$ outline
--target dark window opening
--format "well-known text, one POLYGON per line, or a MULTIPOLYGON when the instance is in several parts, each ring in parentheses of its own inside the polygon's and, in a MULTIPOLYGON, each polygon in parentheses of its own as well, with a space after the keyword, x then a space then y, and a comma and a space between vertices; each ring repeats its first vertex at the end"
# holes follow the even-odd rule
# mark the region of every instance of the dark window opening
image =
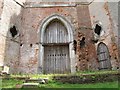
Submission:
POLYGON ((74 45, 74 49, 76 55, 77 44, 77 41, 75 40, 73 41, 74 45))
POLYGON ((23 46, 22 42, 20 45, 21 46, 23 46))
POLYGON ((102 28, 100 25, 96 24, 94 31, 96 34, 100 35, 102 28))
POLYGON ((15 37, 16 34, 17 36, 18 32, 19 31, 17 31, 15 26, 14 26, 10 28, 10 32, 13 38, 14 37, 15 37))
POLYGON ((32 47, 32 44, 30 44, 30 47, 32 47))
POLYGON ((80 48, 84 47, 85 45, 85 38, 84 36, 80 42, 80 48))

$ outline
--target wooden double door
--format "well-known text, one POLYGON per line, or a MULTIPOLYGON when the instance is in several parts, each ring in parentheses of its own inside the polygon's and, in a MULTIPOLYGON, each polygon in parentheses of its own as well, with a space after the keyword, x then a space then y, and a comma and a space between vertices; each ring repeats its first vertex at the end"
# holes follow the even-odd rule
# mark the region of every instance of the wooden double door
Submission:
POLYGON ((54 74, 58 74, 69 73, 70 71, 70 66, 69 51, 69 45, 47 45, 45 46, 44 47, 44 73, 47 74, 52 74, 50 73, 54 74))

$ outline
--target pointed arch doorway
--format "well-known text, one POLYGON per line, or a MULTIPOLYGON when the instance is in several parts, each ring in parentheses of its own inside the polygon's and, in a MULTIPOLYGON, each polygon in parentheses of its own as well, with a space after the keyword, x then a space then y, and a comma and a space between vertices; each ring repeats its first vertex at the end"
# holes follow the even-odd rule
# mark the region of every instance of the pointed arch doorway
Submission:
POLYGON ((52 21, 51 21, 46 28, 44 35, 44 45, 43 43, 44 47, 44 63, 43 61, 44 67, 43 67, 44 69, 44 73, 69 73, 70 71, 70 64, 69 53, 68 49, 69 51, 68 35, 67 31, 65 27, 60 20, 56 19, 52 21))
POLYGON ((105 44, 101 42, 101 43, 98 44, 97 52, 99 64, 99 68, 100 70, 107 69, 111 70, 111 65, 109 52, 108 47, 105 45, 107 44, 105 44))
POLYGON ((41 35, 40 39, 41 43, 40 46, 40 65, 39 65, 42 70, 42 73, 49 74, 53 74, 60 73, 58 74, 66 73, 75 72, 75 65, 74 54, 74 50, 72 49, 73 45, 72 47, 73 35, 72 28, 69 22, 63 17, 59 15, 52 15, 43 22, 41 30, 41 35))

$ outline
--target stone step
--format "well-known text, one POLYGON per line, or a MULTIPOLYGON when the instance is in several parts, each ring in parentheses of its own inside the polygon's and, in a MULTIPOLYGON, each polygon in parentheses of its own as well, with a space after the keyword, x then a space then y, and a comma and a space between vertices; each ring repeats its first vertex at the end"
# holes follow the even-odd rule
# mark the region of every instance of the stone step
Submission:
POLYGON ((28 79, 24 81, 27 82, 25 83, 31 82, 43 84, 48 83, 48 79, 28 79))
POLYGON ((23 83, 22 88, 39 88, 39 83, 23 83))

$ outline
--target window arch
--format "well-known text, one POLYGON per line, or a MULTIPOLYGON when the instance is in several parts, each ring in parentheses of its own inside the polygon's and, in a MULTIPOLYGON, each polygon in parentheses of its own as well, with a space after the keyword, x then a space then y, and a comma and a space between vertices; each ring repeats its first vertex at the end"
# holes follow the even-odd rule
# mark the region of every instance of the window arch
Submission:
POLYGON ((105 44, 101 42, 101 43, 98 44, 97 52, 99 65, 99 69, 111 69, 111 65, 109 52, 108 47, 105 45, 107 44, 105 44))

